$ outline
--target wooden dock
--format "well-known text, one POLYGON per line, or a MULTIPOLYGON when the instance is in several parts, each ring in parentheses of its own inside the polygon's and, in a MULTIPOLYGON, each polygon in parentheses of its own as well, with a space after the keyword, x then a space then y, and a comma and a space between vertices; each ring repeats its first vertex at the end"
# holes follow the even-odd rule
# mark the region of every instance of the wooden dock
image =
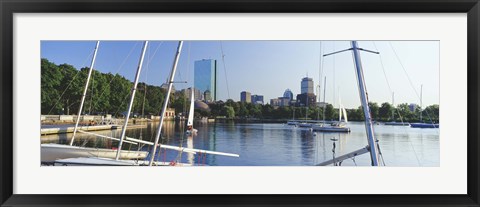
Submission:
MULTIPOLYGON (((69 133, 73 133, 74 127, 75 126, 57 126, 59 127, 55 127, 41 128, 41 135, 56 134, 69 133)), ((120 129, 122 127, 118 125, 97 125, 95 126, 80 126, 77 128, 78 130, 89 131, 110 130, 120 129)))

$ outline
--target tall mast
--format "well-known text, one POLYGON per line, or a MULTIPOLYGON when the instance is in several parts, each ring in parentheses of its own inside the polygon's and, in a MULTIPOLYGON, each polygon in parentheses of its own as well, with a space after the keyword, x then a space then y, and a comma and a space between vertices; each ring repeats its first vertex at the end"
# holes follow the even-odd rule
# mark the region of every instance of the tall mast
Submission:
MULTIPOLYGON (((320 52, 319 61, 319 74, 317 94, 318 96, 318 102, 319 104, 321 102, 321 79, 323 67, 322 66, 323 61, 322 58, 322 43, 320 40, 319 45, 320 52)), ((317 115, 317 120, 319 120, 320 112, 319 110, 320 106, 321 105, 318 104, 317 115)))
POLYGON ((293 106, 293 120, 295 120, 295 106, 293 106))
POLYGON ((309 100, 308 93, 308 87, 309 89, 308 84, 308 71, 307 74, 307 86, 306 101, 306 111, 305 118, 305 122, 307 121, 308 109, 308 104, 309 100))
POLYGON ((421 84, 420 100, 420 122, 422 122, 422 109, 423 105, 422 100, 423 96, 422 98, 423 92, 423 84, 421 84))
POLYGON ((379 149, 378 151, 377 141, 374 136, 372 120, 368 103, 368 96, 365 83, 362 65, 361 62, 360 54, 358 46, 357 41, 351 41, 353 58, 354 58, 356 72, 359 89, 361 102, 362 102, 363 110, 364 114, 366 131, 367 135, 368 146, 371 157, 372 166, 379 166, 379 149))
POLYGON ((338 89, 339 101, 338 99, 339 103, 338 101, 339 115, 339 122, 341 122, 342 114, 341 103, 340 92, 338 89))
POLYGON ((394 116, 395 112, 394 97, 394 92, 392 92, 392 108, 393 106, 392 115, 392 121, 395 121, 394 116))
POLYGON ((360 98, 364 114, 365 121, 365 125, 368 145, 365 147, 333 159, 326 161, 316 165, 323 166, 328 165, 334 163, 341 162, 346 159, 350 158, 366 153, 370 153, 372 166, 379 166, 379 147, 377 141, 374 136, 372 120, 370 110, 368 104, 368 94, 366 88, 361 60, 360 55, 360 51, 363 51, 372 53, 379 54, 379 52, 372 51, 361 48, 359 48, 356 41, 351 41, 352 48, 342 50, 323 55, 324 56, 334 55, 335 54, 352 50, 352 55, 354 60, 354 64, 357 78, 360 98))
POLYGON ((166 111, 172 88, 175 74, 182 47, 183 43, 183 41, 179 41, 179 42, 172 69, 168 83, 168 88, 165 100, 162 109, 162 113, 160 119, 160 123, 157 129, 157 132, 155 137, 155 141, 151 152, 149 166, 152 166, 154 160, 157 147, 162 130, 162 128, 166 111))
POLYGON ((95 61, 99 45, 99 41, 97 41, 94 51, 94 52, 91 64, 89 70, 89 71, 85 85, 84 91, 81 100, 79 110, 77 114, 77 118, 74 129, 72 138, 70 142, 70 146, 72 146, 75 138, 76 133, 80 119, 81 113, 82 112, 85 99, 89 84, 95 61))
POLYGON ((134 83, 133 87, 132 85, 130 103, 129 101, 128 109, 122 130, 116 156, 116 160, 119 160, 121 152, 122 145, 124 140, 128 123, 129 117, 131 113, 132 107, 134 103, 134 100, 137 87, 143 63, 146 50, 148 45, 148 41, 145 41, 143 47, 142 51, 137 70, 134 82, 134 83))
POLYGON ((325 116, 326 104, 325 100, 326 88, 326 75, 324 78, 324 86, 323 101, 323 123, 325 123, 325 116))
POLYGON ((321 99, 320 95, 321 96, 320 92, 321 88, 320 89, 320 84, 316 86, 317 90, 317 95, 318 99, 316 100, 317 102, 315 108, 317 108, 317 121, 321 120, 319 119, 320 113, 319 109, 320 107, 319 103, 321 102, 320 98, 321 99))

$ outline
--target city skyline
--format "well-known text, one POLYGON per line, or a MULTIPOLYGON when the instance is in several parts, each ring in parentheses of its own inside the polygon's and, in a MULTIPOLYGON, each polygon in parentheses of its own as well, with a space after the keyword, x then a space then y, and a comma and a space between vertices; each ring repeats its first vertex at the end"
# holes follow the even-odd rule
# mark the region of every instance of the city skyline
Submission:
MULTIPOLYGON (((217 60, 217 100, 233 99, 240 102, 239 94, 243 91, 249 91, 263 96, 266 104, 271 99, 282 97, 285 90, 290 89, 295 96, 301 93, 301 80, 305 77, 312 78, 314 91, 318 97, 318 85, 321 84, 321 91, 323 95, 323 77, 327 78, 326 102, 337 105, 339 97, 346 108, 357 108, 360 104, 356 80, 350 52, 320 58, 320 53, 324 54, 351 47, 347 41, 322 41, 320 49, 320 41, 186 41, 180 59, 175 81, 187 81, 187 83, 175 83, 176 90, 192 87, 195 61, 206 59, 217 60), (324 76, 319 78, 321 69, 324 76)), ((359 41, 360 46, 366 49, 379 50, 380 56, 367 53, 361 54, 369 98, 371 102, 383 103, 392 101, 391 91, 395 92, 395 105, 402 103, 419 103, 420 84, 423 84, 423 106, 439 104, 439 41, 418 41, 384 42, 359 41)), ((118 73, 132 81, 140 48, 140 41, 106 41, 101 43, 94 68, 102 72, 118 73)), ((88 67, 95 42, 85 41, 41 41, 41 56, 57 64, 67 63, 77 68, 88 67)), ((163 84, 170 70, 175 50, 175 41, 152 41, 147 51, 146 60, 140 81, 159 86, 163 84)))

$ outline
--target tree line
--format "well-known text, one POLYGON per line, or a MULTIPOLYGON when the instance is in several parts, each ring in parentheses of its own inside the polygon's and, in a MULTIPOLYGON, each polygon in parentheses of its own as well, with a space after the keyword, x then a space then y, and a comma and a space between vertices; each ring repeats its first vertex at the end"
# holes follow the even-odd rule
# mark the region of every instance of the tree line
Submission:
MULTIPOLYGON (((41 59, 41 110, 42 114, 64 114, 68 115, 77 114, 80 106, 80 101, 84 90, 89 68, 85 67, 78 70, 71 65, 67 64, 63 64, 57 65, 45 59, 41 59)), ((86 95, 82 114, 112 114, 116 116, 120 115, 127 110, 129 100, 133 83, 119 74, 103 73, 93 70, 89 86, 86 95)), ((142 83, 138 83, 132 112, 136 114, 159 114, 165 97, 166 91, 160 87, 142 83)), ((172 97, 171 106, 178 108, 178 101, 182 101, 182 96, 177 99, 172 97)))
MULTIPOLYGON (((45 59, 41 59, 41 114, 77 114, 88 73, 89 68, 85 67, 78 70, 68 64, 57 65, 45 59)), ((226 101, 218 101, 208 104, 210 110, 195 109, 195 117, 222 117, 233 119, 255 118, 260 119, 323 119, 323 108, 315 107, 296 107, 292 106, 276 107, 269 104, 262 105, 249 103, 237 102, 230 99, 226 101)), ((85 100, 83 114, 111 114, 115 116, 119 116, 126 111, 133 83, 119 74, 103 73, 94 70, 91 79, 85 100)), ((439 105, 431 105, 422 110, 417 106, 412 112, 407 103, 400 104, 395 107, 386 102, 379 105, 375 103, 369 103, 372 117, 377 121, 399 121, 412 122, 420 120, 420 113, 422 113, 423 120, 428 121, 439 122, 439 105)), ((158 115, 163 104, 166 92, 163 88, 140 82, 137 87, 132 113, 140 115, 158 115)), ((184 93, 176 93, 169 101, 169 107, 174 108, 177 114, 187 112, 188 102, 184 93)), ((355 109, 346 109, 348 119, 354 121, 364 121, 362 106, 355 109)), ((325 120, 338 120, 338 109, 334 108, 330 103, 325 106, 325 120)))
MULTIPOLYGON (((223 116, 227 118, 247 118, 270 119, 296 119, 300 120, 304 119, 311 120, 323 120, 323 107, 308 107, 285 106, 275 107, 269 104, 264 105, 240 102, 236 102, 230 99, 225 102, 221 101, 208 104, 211 111, 202 111, 196 110, 196 116, 211 117, 223 116)), ((412 112, 407 103, 399 104, 396 108, 387 102, 380 104, 370 102, 369 105, 370 110, 373 120, 378 121, 416 122, 420 121, 420 113, 422 113, 422 120, 428 122, 432 121, 438 123, 439 119, 439 105, 431 105, 422 110, 417 105, 412 112)), ((363 107, 361 106, 355 109, 346 109, 348 119, 354 121, 364 121, 363 107)), ((339 116, 339 112, 338 108, 334 108, 332 104, 327 104, 325 108, 325 120, 338 120, 339 116)))

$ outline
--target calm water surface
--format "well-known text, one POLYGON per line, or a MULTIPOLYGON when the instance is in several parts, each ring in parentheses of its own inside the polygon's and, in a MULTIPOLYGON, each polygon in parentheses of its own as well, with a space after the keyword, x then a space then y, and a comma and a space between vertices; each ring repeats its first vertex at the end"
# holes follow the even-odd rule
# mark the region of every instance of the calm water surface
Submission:
MULTIPOLYGON (((284 124, 264 123, 196 123, 197 135, 193 137, 185 136, 183 124, 173 122, 165 122, 161 143, 178 146, 239 154, 239 158, 214 155, 194 155, 171 150, 161 150, 156 156, 156 160, 167 161, 180 160, 185 163, 204 164, 214 166, 310 166, 333 158, 333 143, 336 142, 335 155, 339 156, 361 148, 367 145, 364 123, 358 122, 352 122, 347 125, 351 128, 351 133, 332 133, 312 132, 284 124)), ((375 125, 374 129, 386 166, 439 166, 439 129, 419 129, 402 126, 395 126, 375 125)), ((102 138, 96 138, 89 135, 78 134, 73 145, 104 148, 116 148, 118 142, 102 138)), ((153 142, 157 124, 149 123, 143 127, 127 130, 127 136, 153 142)), ((343 161, 342 166, 370 166, 369 154, 365 154, 343 161)), ((42 143, 55 143, 68 144, 72 134, 49 135, 41 137, 42 143)), ((116 137, 120 136, 121 130, 94 132, 99 134, 116 137)), ((123 149, 138 150, 138 146, 125 143, 123 149)), ((140 150, 150 150, 150 146, 140 146, 140 150)))

